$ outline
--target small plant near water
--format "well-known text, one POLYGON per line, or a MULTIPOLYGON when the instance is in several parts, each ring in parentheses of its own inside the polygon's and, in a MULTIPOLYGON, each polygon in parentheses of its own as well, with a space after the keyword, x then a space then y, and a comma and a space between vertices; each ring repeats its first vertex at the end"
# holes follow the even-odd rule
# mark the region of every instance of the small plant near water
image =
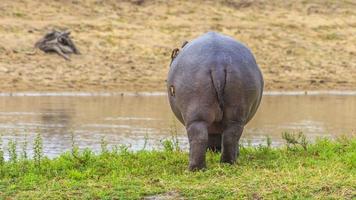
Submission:
POLYGON ((100 145, 101 147, 101 153, 104 154, 108 153, 109 152, 108 148, 108 144, 106 140, 105 141, 105 137, 101 137, 100 145))
POLYGON ((178 133, 177 128, 175 123, 171 126, 170 130, 171 138, 169 139, 165 139, 161 141, 161 145, 162 144, 165 151, 181 151, 178 138, 178 133))
POLYGON ((161 143, 163 146, 164 151, 166 151, 171 152, 175 150, 174 145, 174 144, 171 140, 167 139, 165 139, 161 141, 161 143))
POLYGON ((72 156, 76 157, 77 156, 79 152, 79 148, 76 144, 75 141, 75 137, 73 132, 71 132, 71 152, 72 156))
POLYGON ((10 139, 8 143, 8 150, 9 158, 10 162, 15 163, 17 162, 17 142, 15 140, 11 139, 10 139))
POLYGON ((0 133, 0 167, 3 166, 5 161, 4 156, 3 145, 2 136, 0 133))
POLYGON ((286 142, 287 148, 289 148, 289 150, 292 146, 295 147, 298 145, 299 145, 305 150, 307 150, 308 142, 305 135, 301 132, 297 133, 298 134, 294 133, 284 132, 282 133, 282 137, 286 142))
POLYGON ((162 145, 164 150, 167 151, 171 152, 173 151, 177 151, 177 152, 181 151, 179 144, 179 141, 177 136, 175 135, 176 136, 171 135, 173 136, 169 139, 163 139, 161 142, 162 145))
POLYGON ((27 142, 27 137, 25 134, 24 141, 22 142, 21 151, 21 159, 23 160, 27 160, 28 157, 27 152, 28 140, 27 142))
POLYGON ((270 148, 272 144, 272 140, 270 136, 267 136, 266 139, 267 147, 269 147, 270 148))
POLYGON ((41 166, 41 162, 43 157, 43 142, 42 138, 40 134, 37 134, 34 140, 34 145, 33 149, 34 153, 33 158, 35 166, 39 168, 40 170, 41 166))
POLYGON ((147 146, 148 140, 149 139, 147 133, 146 133, 144 137, 144 144, 142 148, 142 150, 145 150, 147 146))

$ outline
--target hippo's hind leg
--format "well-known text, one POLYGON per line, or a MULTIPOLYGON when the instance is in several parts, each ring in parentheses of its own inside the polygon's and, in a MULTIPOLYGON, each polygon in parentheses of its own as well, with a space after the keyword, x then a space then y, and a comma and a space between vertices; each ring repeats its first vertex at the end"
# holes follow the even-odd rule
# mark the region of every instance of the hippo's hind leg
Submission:
POLYGON ((222 142, 223 146, 222 149, 221 162, 225 163, 229 163, 231 164, 235 163, 236 159, 237 158, 239 154, 239 150, 238 143, 240 138, 243 131, 243 126, 238 123, 234 122, 229 122, 223 132, 222 138, 222 142))
POLYGON ((208 143, 208 126, 206 122, 202 121, 193 121, 192 123, 188 125, 187 130, 189 141, 190 149, 189 154, 189 170, 197 170, 202 169, 206 167, 205 156, 208 143))

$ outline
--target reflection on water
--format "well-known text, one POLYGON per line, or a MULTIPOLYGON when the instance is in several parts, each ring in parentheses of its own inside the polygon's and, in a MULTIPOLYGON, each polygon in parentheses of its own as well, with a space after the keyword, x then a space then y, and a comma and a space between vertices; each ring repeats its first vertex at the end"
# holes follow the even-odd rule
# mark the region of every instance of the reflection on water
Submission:
MULTIPOLYGON (((52 157, 71 148, 72 144, 71 139, 73 134, 76 144, 81 148, 89 147, 95 150, 100 150, 100 142, 103 136, 109 145, 123 144, 129 145, 131 149, 136 150, 143 148, 146 139, 146 149, 159 148, 162 139, 170 138, 172 133, 176 132, 182 148, 187 148, 187 140, 184 127, 176 120, 171 111, 166 96, 137 96, 67 97, 63 96, 39 97, 1 96, 0 101, 0 131, 5 145, 11 137, 16 139, 19 147, 25 137, 29 142, 29 151, 31 152, 32 141, 37 132, 43 135, 44 141, 44 151, 46 155, 52 157)), ((302 131, 311 139, 320 136, 333 137, 344 134, 353 134, 356 130, 356 96, 320 95, 322 96, 264 96, 261 106, 255 117, 247 126, 244 132, 242 140, 256 145, 265 142, 267 136, 271 137, 274 145, 281 145, 281 131, 302 131)))

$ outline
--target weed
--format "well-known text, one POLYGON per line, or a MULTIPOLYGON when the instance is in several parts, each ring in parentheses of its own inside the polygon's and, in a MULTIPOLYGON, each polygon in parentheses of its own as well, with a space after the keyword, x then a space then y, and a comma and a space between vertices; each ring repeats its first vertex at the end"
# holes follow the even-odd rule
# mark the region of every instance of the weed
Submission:
POLYGON ((28 159, 27 150, 28 143, 27 138, 27 137, 25 134, 24 140, 21 147, 21 160, 26 160, 28 159))
POLYGON ((15 163, 17 162, 17 144, 16 140, 10 139, 8 143, 8 150, 9 158, 10 162, 15 163))
POLYGON ((41 169, 41 163, 43 156, 43 142, 42 138, 40 134, 37 134, 34 140, 34 148, 33 146, 34 153, 33 158, 35 166, 39 169, 41 169))
POLYGON ((266 139, 267 147, 270 148, 272 144, 272 140, 270 136, 267 136, 266 139))
POLYGON ((324 39, 327 40, 338 40, 342 39, 342 36, 340 34, 334 33, 330 33, 328 34, 323 36, 324 39))
POLYGON ((129 147, 126 145, 119 145, 119 151, 118 152, 122 154, 125 154, 129 152, 129 147))
POLYGON ((4 156, 3 145, 2 136, 0 133, 0 167, 3 166, 5 161, 4 156))
POLYGON ((164 151, 166 151, 170 152, 174 151, 174 146, 172 141, 168 139, 163 139, 165 140, 161 141, 162 146, 163 144, 164 151))
POLYGON ((177 151, 181 151, 180 148, 178 138, 176 134, 172 134, 170 139, 163 139, 161 142, 162 145, 165 152, 166 151, 170 152, 177 151))
POLYGON ((79 147, 76 145, 75 141, 75 137, 73 132, 71 132, 71 153, 73 157, 79 156, 78 155, 79 151, 79 147))
MULTIPOLYGON (((172 146, 175 151, 179 151, 181 150, 180 147, 178 137, 178 133, 177 126, 175 122, 176 121, 173 121, 173 125, 170 128, 171 140, 172 146)), ((168 146, 168 143, 167 144, 168 146)))
POLYGON ((101 149, 101 153, 104 154, 105 154, 109 152, 108 149, 108 144, 106 140, 105 141, 105 137, 101 137, 101 142, 100 143, 101 149))
POLYGON ((12 14, 16 17, 22 18, 26 16, 24 13, 19 12, 15 12, 12 14))
POLYGON ((148 137, 147 132, 144 137, 144 144, 142 150, 142 151, 146 149, 149 137, 148 139, 148 137))
POLYGON ((283 132, 282 134, 282 138, 286 141, 286 143, 289 150, 291 147, 291 146, 296 147, 298 145, 302 146, 304 150, 307 150, 308 143, 306 139, 306 137, 302 132, 296 133, 283 132))

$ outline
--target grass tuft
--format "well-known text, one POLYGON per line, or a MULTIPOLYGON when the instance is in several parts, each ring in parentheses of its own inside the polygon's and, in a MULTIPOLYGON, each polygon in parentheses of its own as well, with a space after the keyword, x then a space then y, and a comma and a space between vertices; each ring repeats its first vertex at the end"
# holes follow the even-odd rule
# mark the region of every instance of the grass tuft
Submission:
POLYGON ((283 132, 282 134, 282 138, 286 141, 287 147, 291 149, 293 147, 291 146, 296 147, 298 145, 300 145, 305 150, 307 150, 308 142, 305 135, 301 132, 300 132, 296 134, 295 133, 283 132))
POLYGON ((43 140, 40 134, 37 134, 34 141, 34 145, 33 149, 34 151, 33 160, 34 164, 37 169, 41 169, 41 163, 43 156, 43 140))

